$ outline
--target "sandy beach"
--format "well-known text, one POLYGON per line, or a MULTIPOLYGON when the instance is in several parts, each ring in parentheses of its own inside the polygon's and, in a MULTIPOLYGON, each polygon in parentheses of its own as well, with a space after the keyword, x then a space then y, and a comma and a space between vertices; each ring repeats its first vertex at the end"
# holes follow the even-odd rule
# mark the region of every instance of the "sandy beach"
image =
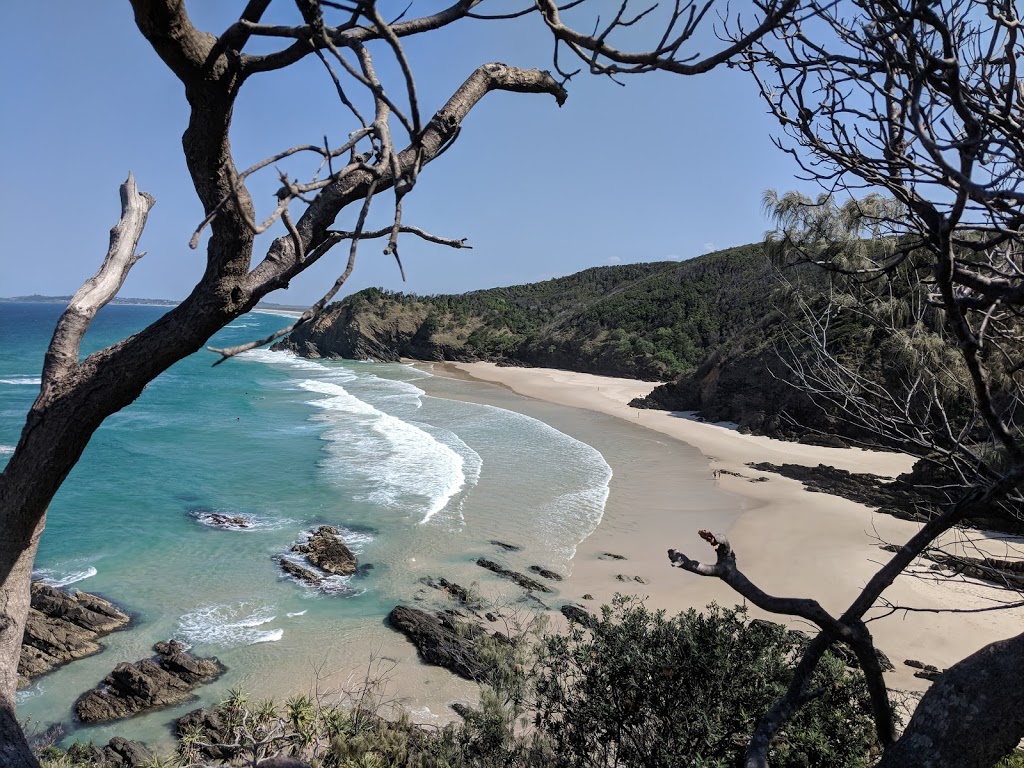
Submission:
MULTIPOLYGON (((910 469, 912 457, 886 452, 809 446, 739 433, 732 426, 703 423, 692 415, 629 408, 630 399, 648 394, 654 383, 553 370, 501 367, 488 363, 434 365, 434 373, 495 383, 527 397, 617 417, 698 449, 706 460, 705 479, 727 493, 735 504, 734 514, 711 513, 696 526, 693 513, 686 515, 687 530, 680 530, 672 500, 659 496, 660 478, 648 477, 634 483, 613 460, 612 494, 600 527, 578 547, 569 579, 561 591, 564 599, 592 594, 591 608, 609 600, 616 592, 645 596, 649 605, 678 611, 715 601, 728 606, 742 601, 721 582, 670 568, 665 552, 670 546, 703 561, 714 560, 712 550, 695 535, 698 526, 728 535, 744 573, 763 589, 773 594, 816 598, 829 611, 840 614, 889 554, 879 548, 879 543, 902 543, 916 532, 918 524, 875 513, 866 507, 831 495, 807 492, 798 481, 752 470, 746 464, 761 461, 810 465, 826 464, 852 471, 893 477, 910 469), (627 489, 628 498, 614 498, 617 487, 627 489), (624 560, 610 559, 606 553, 623 556, 624 560)), ((971 614, 932 613, 936 609, 977 609, 1007 598, 1005 593, 972 579, 944 576, 921 565, 899 578, 883 596, 897 606, 913 608, 868 623, 879 647, 892 659, 897 669, 887 675, 892 688, 919 691, 928 685, 901 662, 912 658, 944 668, 989 643, 1017 634, 1024 623, 1024 608, 971 614)), ((998 536, 983 536, 982 545, 994 556, 1013 557, 1006 542, 998 536)), ((945 546, 954 549, 960 545, 952 533, 945 546)))

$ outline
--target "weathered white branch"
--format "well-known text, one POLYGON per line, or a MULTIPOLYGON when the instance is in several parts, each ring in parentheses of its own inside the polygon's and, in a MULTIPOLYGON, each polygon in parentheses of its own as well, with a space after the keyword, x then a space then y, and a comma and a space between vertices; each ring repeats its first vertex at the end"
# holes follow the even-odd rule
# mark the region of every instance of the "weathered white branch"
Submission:
POLYGON ((97 273, 83 284, 74 295, 59 320, 45 357, 43 373, 44 386, 73 369, 78 363, 81 340, 99 309, 109 303, 121 288, 131 268, 145 254, 135 252, 149 213, 156 201, 149 193, 138 191, 133 174, 129 172, 128 178, 120 187, 122 213, 119 222, 111 229, 108 252, 97 273))

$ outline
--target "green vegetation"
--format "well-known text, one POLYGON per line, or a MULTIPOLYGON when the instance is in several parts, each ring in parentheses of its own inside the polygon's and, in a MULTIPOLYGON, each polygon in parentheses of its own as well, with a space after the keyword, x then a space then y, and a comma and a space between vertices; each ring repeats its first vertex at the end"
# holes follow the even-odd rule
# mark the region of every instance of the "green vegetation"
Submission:
MULTIPOLYGON (((743 608, 727 610, 712 605, 702 614, 692 610, 670 618, 631 599, 619 598, 585 627, 576 624, 566 635, 546 635, 535 642, 528 634, 511 643, 496 643, 478 708, 464 711, 464 722, 440 728, 416 727, 401 710, 388 719, 380 716, 381 692, 371 684, 348 707, 330 706, 305 697, 293 698, 280 707, 271 702, 251 702, 236 691, 211 714, 219 728, 214 732, 199 724, 183 729, 177 754, 153 765, 190 766, 228 760, 244 765, 274 754, 299 756, 316 768, 429 768, 447 766, 554 768, 600 765, 646 768, 675 766, 724 767, 738 765, 755 723, 786 686, 804 636, 767 622, 748 621, 743 608)), ((816 670, 814 698, 774 744, 773 766, 867 766, 874 752, 873 733, 862 677, 834 657, 826 657, 816 670)), ((41 755, 48 768, 76 768, 89 764, 90 747, 77 747, 65 753, 51 748, 41 755)))
MULTIPOLYGON (((748 245, 681 262, 661 262, 592 268, 570 276, 532 284, 477 291, 458 295, 420 296, 367 289, 326 310, 351 320, 365 313, 381 317, 400 310, 407 316, 419 318, 416 333, 388 340, 397 355, 506 361, 650 379, 669 379, 696 367, 708 350, 751 324, 768 307, 771 267, 760 245, 748 245)), ((305 339, 309 333, 300 329, 292 339, 305 339)))

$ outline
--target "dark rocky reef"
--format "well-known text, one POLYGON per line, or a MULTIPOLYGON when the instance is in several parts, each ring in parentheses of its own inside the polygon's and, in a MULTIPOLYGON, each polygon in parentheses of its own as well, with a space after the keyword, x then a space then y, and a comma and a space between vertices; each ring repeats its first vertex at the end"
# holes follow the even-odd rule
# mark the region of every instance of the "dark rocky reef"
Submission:
MULTIPOLYGON (((759 471, 776 473, 801 482, 808 491, 832 494, 875 508, 879 512, 915 522, 927 522, 940 507, 954 499, 962 492, 962 485, 953 478, 948 477, 924 460, 917 462, 910 472, 890 480, 879 475, 853 473, 823 464, 816 467, 789 464, 777 465, 765 462, 749 464, 751 468, 759 471)), ((987 528, 1018 534, 1024 532, 1024 512, 1009 501, 969 517, 965 522, 979 528, 987 528)))
POLYGON ((479 602, 473 594, 466 588, 456 583, 451 582, 443 577, 436 578, 427 576, 418 580, 424 585, 447 594, 452 599, 462 605, 476 609, 480 607, 479 602))
POLYGON ((345 587, 328 589, 324 574, 347 576, 354 575, 365 577, 372 568, 371 564, 358 565, 356 557, 343 541, 337 528, 324 525, 314 530, 307 541, 295 544, 291 548, 292 552, 303 555, 308 564, 316 567, 319 572, 295 562, 284 555, 277 555, 275 559, 284 574, 316 588, 332 592, 345 591, 345 587))
POLYGON ((253 527, 253 519, 246 515, 231 515, 204 508, 199 508, 189 511, 191 516, 204 525, 225 530, 245 530, 253 527))
POLYGON ((173 727, 174 734, 179 740, 191 733, 196 732, 200 734, 203 742, 209 746, 200 746, 200 752, 205 758, 215 761, 229 761, 236 757, 240 750, 229 746, 217 746, 223 744, 231 744, 233 740, 230 724, 218 708, 199 708, 189 712, 176 720, 173 727))
POLYGON ((573 623, 579 624, 585 627, 593 626, 596 622, 596 617, 584 608, 584 607, 569 603, 567 603, 561 606, 560 611, 566 619, 573 623))
POLYGON ((120 737, 113 737, 104 747, 92 746, 92 764, 100 768, 146 768, 154 763, 155 756, 146 745, 140 742, 128 740, 120 737))
POLYGON ((431 613, 409 606, 397 606, 388 614, 387 621, 389 626, 405 635, 417 648, 422 659, 426 663, 443 667, 466 679, 483 680, 487 667, 481 660, 477 651, 477 643, 481 637, 487 635, 486 630, 474 623, 460 621, 447 612, 431 613))
POLYGON ((539 575, 544 578, 554 581, 562 581, 563 577, 558 573, 538 565, 533 565, 528 568, 528 570, 539 575))
MULTIPOLYGON (((1024 561, 984 557, 980 558, 946 553, 938 550, 930 550, 922 553, 920 557, 932 562, 931 569, 963 575, 1019 591, 1024 590, 1024 561)), ((883 551, 898 552, 900 547, 893 544, 881 545, 883 551)))
POLYGON ((517 552, 522 550, 521 546, 500 541, 501 540, 490 540, 489 543, 507 552, 517 552))
POLYGON ((128 717, 150 709, 178 704, 188 699, 193 688, 216 678, 225 671, 225 667, 215 659, 198 658, 187 652, 184 645, 174 640, 167 642, 158 642, 154 647, 156 656, 131 664, 122 662, 94 689, 83 694, 75 704, 75 713, 79 720, 86 723, 104 722, 128 717))
POLYGON ((70 594, 36 581, 31 588, 31 606, 27 620, 18 666, 18 688, 27 686, 30 678, 44 674, 73 660, 90 656, 102 650, 98 639, 114 631, 127 627, 131 620, 128 615, 106 600, 85 592, 70 594))
POLYGON ((323 580, 321 576, 313 571, 289 560, 283 556, 279 555, 275 559, 284 573, 314 587, 320 587, 323 580))
POLYGON ((486 558, 480 558, 475 561, 477 565, 513 582, 525 589, 529 591, 537 591, 545 593, 549 593, 553 591, 545 585, 520 573, 505 568, 499 564, 486 558))

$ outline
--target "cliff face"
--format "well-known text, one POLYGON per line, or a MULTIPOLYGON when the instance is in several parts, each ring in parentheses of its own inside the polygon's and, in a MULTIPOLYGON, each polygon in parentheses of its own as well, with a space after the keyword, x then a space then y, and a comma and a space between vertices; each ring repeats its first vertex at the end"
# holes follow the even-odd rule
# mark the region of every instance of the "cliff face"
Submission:
POLYGON ((595 268, 563 278, 533 284, 451 295, 419 297, 368 289, 329 307, 318 321, 295 332, 279 346, 305 356, 391 361, 404 357, 430 360, 491 361, 511 365, 540 366, 650 380, 669 380, 699 364, 708 349, 721 342, 762 312, 769 295, 761 289, 770 270, 759 246, 746 246, 682 262, 662 262, 595 268))
MULTIPOLYGON (((347 300, 332 305, 314 321, 299 328, 283 341, 276 345, 275 349, 288 349, 303 357, 315 358, 372 359, 380 361, 396 361, 401 357, 422 357, 416 352, 429 352, 429 344, 417 345, 416 337, 427 315, 427 308, 420 306, 405 306, 387 303, 372 304, 347 300)), ((420 359, 441 359, 431 354, 420 359)))

